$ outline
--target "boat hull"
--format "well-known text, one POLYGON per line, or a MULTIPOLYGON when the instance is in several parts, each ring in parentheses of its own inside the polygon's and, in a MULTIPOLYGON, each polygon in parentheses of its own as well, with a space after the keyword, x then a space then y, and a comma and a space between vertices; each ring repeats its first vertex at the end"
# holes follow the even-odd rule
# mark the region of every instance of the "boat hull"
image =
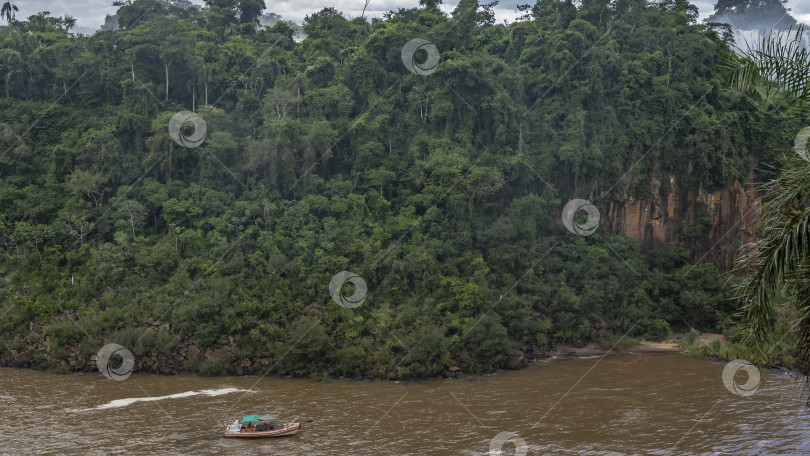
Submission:
POLYGON ((294 423, 280 429, 257 432, 258 431, 236 432, 226 432, 223 437, 230 438, 260 438, 279 437, 293 435, 301 429, 301 423, 294 423))

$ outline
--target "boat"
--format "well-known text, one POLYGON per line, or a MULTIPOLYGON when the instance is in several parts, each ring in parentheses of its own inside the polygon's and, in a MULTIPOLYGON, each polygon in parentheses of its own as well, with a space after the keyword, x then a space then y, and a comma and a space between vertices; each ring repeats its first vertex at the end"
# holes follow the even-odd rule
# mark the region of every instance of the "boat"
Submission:
POLYGON ((302 427, 301 423, 276 424, 270 421, 277 417, 274 415, 248 415, 240 419, 229 419, 225 421, 225 430, 224 437, 231 438, 254 438, 279 437, 292 435, 299 431, 302 427))

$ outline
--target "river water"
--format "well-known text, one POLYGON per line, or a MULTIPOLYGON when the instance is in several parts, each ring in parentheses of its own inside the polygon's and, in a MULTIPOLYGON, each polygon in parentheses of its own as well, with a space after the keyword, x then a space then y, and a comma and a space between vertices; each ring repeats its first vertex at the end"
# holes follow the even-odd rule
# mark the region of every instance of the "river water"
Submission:
MULTIPOLYGON (((803 407, 800 385, 791 377, 763 371, 757 392, 747 397, 731 393, 722 382, 723 363, 691 359, 679 355, 644 353, 585 359, 553 360, 535 363, 527 369, 470 379, 399 382, 316 381, 297 379, 246 377, 204 378, 189 376, 133 375, 122 381, 107 380, 100 375, 57 375, 7 368, 0 369, 0 454, 33 454, 352 455, 499 454, 512 454, 524 448, 529 455, 713 455, 810 454, 810 415, 803 407), (277 413, 280 417, 305 423, 298 435, 276 439, 240 440, 222 438, 224 418, 252 413, 277 413)), ((745 373, 737 381, 745 384, 745 373)))

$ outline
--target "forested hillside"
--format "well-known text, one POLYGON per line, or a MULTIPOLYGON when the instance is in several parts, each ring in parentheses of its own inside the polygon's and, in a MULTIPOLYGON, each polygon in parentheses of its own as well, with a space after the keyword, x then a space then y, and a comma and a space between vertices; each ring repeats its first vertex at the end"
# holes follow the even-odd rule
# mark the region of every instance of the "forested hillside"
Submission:
POLYGON ((296 43, 290 24, 258 27, 263 1, 207 0, 204 9, 187 8, 181 3, 138 0, 120 5, 117 30, 100 31, 89 37, 69 34, 71 21, 42 14, 0 28, 0 314, 0 357, 23 365, 82 368, 105 342, 119 342, 135 352, 141 370, 174 372, 180 367, 205 373, 254 372, 258 366, 293 375, 336 375, 405 378, 434 375, 452 366, 476 373, 500 368, 521 349, 534 353, 558 343, 612 342, 621 336, 661 338, 672 328, 723 329, 737 305, 726 299, 725 277, 676 246, 643 256, 630 238, 574 234, 561 220, 563 205, 577 197, 600 207, 646 196, 650 176, 672 175, 696 189, 709 191, 766 171, 797 128, 728 86, 722 66, 730 51, 718 32, 696 22, 697 10, 684 0, 583 1, 579 9, 569 1, 543 0, 525 7, 525 18, 509 25, 495 24, 492 6, 463 0, 449 17, 428 0, 421 7, 390 12, 383 20, 347 19, 330 7, 309 16, 303 26, 307 38, 296 43), (330 297, 330 282, 341 270, 356 273, 368 287, 365 299, 345 306, 330 297), (147 360, 153 353, 173 353, 181 343, 192 346, 168 369, 147 360))

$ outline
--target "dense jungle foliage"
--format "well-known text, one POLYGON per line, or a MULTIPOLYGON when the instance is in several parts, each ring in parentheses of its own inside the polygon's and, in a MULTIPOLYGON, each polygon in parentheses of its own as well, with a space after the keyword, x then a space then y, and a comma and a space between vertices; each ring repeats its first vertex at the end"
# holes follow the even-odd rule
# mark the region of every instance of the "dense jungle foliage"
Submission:
POLYGON ((0 351, 30 344, 30 328, 43 325, 56 358, 64 354, 58 347, 82 346, 89 357, 114 335, 150 320, 167 325, 174 336, 191 335, 202 346, 218 345, 233 335, 244 357, 272 357, 279 371, 296 375, 358 375, 405 378, 433 375, 456 363, 467 371, 490 371, 502 366, 520 344, 544 350, 555 344, 665 336, 671 328, 723 329, 736 305, 727 299, 725 279, 710 265, 693 265, 688 251, 675 246, 643 256, 632 238, 570 233, 561 222, 561 208, 572 198, 590 199, 600 208, 649 195, 650 176, 674 175, 694 189, 711 191, 762 170, 787 143, 788 121, 728 87, 721 66, 729 55, 728 36, 697 22, 697 9, 685 0, 537 1, 517 23, 495 24, 492 5, 463 0, 449 16, 434 1, 389 13, 382 19, 347 18, 329 7, 307 17, 301 42, 287 23, 258 27, 263 1, 210 0, 200 9, 181 2, 138 0, 119 5, 118 28, 85 36, 68 33, 73 21, 42 13, 0 28, 0 295, 0 351), (368 285, 368 297, 356 308, 341 306, 329 296, 330 279, 344 269, 358 274, 368 285), (200 147, 181 147, 169 134, 169 120, 179 111, 194 111, 204 119, 207 134, 200 147), (415 38, 427 39, 441 54, 434 72, 424 75, 409 71, 402 59, 403 45, 415 38))

